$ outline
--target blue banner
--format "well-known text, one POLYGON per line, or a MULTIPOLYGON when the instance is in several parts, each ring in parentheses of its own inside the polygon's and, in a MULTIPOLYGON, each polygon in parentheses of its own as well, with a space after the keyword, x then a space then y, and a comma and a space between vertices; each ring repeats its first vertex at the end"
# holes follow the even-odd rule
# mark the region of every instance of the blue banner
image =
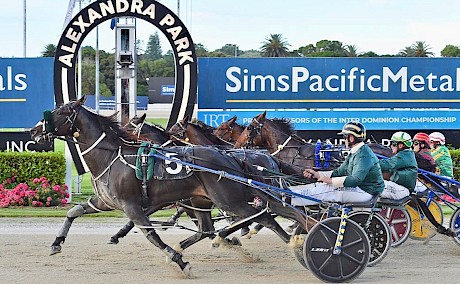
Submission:
MULTIPOLYGON (((115 110, 116 108, 116 101, 115 96, 108 97, 100 96, 99 101, 99 109, 102 110, 115 110)), ((136 106, 137 110, 147 110, 148 108, 148 100, 149 100, 148 96, 137 96, 136 99, 136 106)), ((86 95, 86 98, 85 105, 93 109, 96 109, 95 102, 95 96, 93 95, 86 95)))
POLYGON ((161 88, 161 95, 164 96, 173 96, 175 93, 175 85, 162 85, 161 88))
POLYGON ((54 105, 53 72, 53 62, 54 58, 0 58, 0 128, 32 128, 39 120, 43 119, 43 111, 53 109, 54 105))
POLYGON ((352 108, 460 108, 460 58, 199 58, 199 75, 198 105, 199 109, 256 109, 271 108, 275 109, 352 108))
MULTIPOLYGON (((278 111, 272 110, 267 111, 267 118, 287 118, 291 120, 296 130, 340 130, 344 124, 350 121, 359 121, 365 125, 368 130, 413 130, 436 129, 440 130, 447 129, 460 129, 460 110, 425 110, 335 110, 323 111, 319 110, 313 111, 300 110, 278 111)), ((216 127, 236 114, 238 124, 246 124, 250 123, 253 117, 263 112, 263 110, 255 111, 240 111, 198 110, 198 119, 209 125, 216 127)))

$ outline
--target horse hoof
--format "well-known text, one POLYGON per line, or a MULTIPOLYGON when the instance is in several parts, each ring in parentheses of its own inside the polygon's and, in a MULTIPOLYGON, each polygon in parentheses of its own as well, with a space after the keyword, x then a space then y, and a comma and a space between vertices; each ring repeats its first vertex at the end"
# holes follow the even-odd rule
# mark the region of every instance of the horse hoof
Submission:
POLYGON ((172 263, 172 258, 168 256, 165 257, 165 262, 168 264, 172 263))
POLYGON ((118 244, 119 242, 118 238, 112 237, 111 237, 108 243, 109 244, 118 244))
POLYGON ((176 252, 180 253, 184 250, 181 246, 180 244, 177 244, 173 246, 173 248, 176 252))
POLYGON ((234 237, 233 237, 230 242, 232 245, 242 246, 242 244, 238 238, 234 237))
POLYGON ((248 227, 245 227, 241 229, 241 237, 243 237, 247 235, 250 231, 248 227))
POLYGON ((50 256, 61 252, 61 246, 57 245, 58 246, 51 246, 50 256))
POLYGON ((184 275, 188 278, 193 278, 193 274, 192 274, 190 262, 189 264, 187 261, 186 265, 182 271, 183 271, 184 275))

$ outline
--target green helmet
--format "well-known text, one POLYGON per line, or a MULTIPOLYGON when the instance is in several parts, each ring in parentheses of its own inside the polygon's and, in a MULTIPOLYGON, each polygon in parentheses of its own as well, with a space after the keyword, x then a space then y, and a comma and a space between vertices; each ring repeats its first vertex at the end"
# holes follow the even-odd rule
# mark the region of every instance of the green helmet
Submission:
POLYGON ((342 131, 337 135, 352 135, 357 138, 357 140, 361 141, 365 140, 366 136, 366 130, 363 124, 362 124, 358 122, 348 122, 343 126, 342 131))
POLYGON ((410 148, 412 146, 412 142, 411 137, 408 133, 399 131, 393 134, 391 138, 391 141, 399 142, 403 143, 406 147, 410 148))

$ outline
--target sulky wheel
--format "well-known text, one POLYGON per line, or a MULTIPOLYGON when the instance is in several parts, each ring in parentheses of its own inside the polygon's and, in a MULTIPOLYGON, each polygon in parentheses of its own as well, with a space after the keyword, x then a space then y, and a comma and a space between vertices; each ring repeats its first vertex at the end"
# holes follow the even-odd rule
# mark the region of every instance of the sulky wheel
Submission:
POLYGON ((450 221, 450 229, 456 233, 456 237, 454 237, 454 241, 458 244, 460 245, 460 208, 457 208, 455 212, 453 214, 450 221))
MULTIPOLYGON (((420 212, 416 209, 406 204, 406 208, 411 216, 412 224, 412 228, 409 238, 416 240, 425 240, 432 237, 436 234, 436 229, 426 217, 421 218, 420 212)), ((437 222, 441 224, 443 223, 443 214, 442 209, 438 202, 432 199, 428 208, 432 214, 437 222)), ((423 202, 426 202, 426 198, 422 198, 423 202)))
POLYGON ((341 217, 332 217, 318 223, 310 230, 304 244, 304 258, 310 271, 319 279, 326 282, 347 282, 352 280, 359 276, 364 270, 369 262, 370 252, 370 244, 366 233, 357 223, 351 220, 347 221, 340 253, 334 254, 333 252, 341 221, 341 217))
POLYGON ((390 228, 390 234, 392 239, 391 244, 392 247, 396 247, 400 245, 405 242, 408 238, 412 228, 412 223, 411 218, 407 210, 389 207, 383 207, 379 213, 387 222, 390 228))
POLYGON ((370 253, 370 257, 369 262, 366 266, 373 266, 381 262, 386 256, 391 245, 391 241, 390 230, 389 226, 383 217, 376 213, 372 214, 370 212, 363 211, 359 212, 354 212, 350 214, 349 218, 354 221, 362 227, 367 234, 369 239, 371 248, 370 253))

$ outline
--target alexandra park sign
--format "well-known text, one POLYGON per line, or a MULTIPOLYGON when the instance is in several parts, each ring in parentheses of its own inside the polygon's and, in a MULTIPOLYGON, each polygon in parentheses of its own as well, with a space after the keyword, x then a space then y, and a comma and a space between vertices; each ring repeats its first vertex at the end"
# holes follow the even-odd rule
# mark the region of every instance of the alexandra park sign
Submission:
MULTIPOLYGON (((100 0, 91 3, 74 16, 64 30, 57 46, 54 64, 54 86, 55 100, 58 105, 76 99, 75 81, 76 77, 76 60, 78 51, 85 37, 99 24, 116 17, 132 17, 144 20, 150 23, 163 33, 172 47, 175 63, 175 90, 172 108, 168 122, 169 127, 187 115, 192 116, 196 99, 197 81, 197 62, 194 44, 188 30, 177 15, 157 1, 151 0, 100 0)), ((68 143, 78 173, 82 174, 87 171, 78 146, 72 143, 68 143)), ((153 34, 155 29, 151 29, 153 34)))

